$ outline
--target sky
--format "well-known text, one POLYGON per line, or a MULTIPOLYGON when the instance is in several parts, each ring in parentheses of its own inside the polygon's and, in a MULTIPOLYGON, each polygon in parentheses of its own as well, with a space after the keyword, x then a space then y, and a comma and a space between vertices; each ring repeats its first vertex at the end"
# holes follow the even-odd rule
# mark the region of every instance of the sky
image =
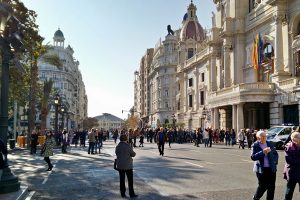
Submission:
MULTIPOLYGON (((45 43, 53 44, 53 38, 55 31, 59 28, 63 32, 65 39, 65 46, 70 45, 74 51, 74 58, 80 62, 79 68, 82 74, 88 99, 88 117, 94 117, 106 113, 110 113, 123 119, 127 117, 126 111, 122 115, 122 110, 129 110, 134 104, 134 71, 138 70, 140 61, 147 48, 153 48, 160 38, 164 39, 167 34, 167 25, 171 25, 173 30, 179 29, 184 15, 187 11, 187 7, 191 1, 189 0, 21 0, 29 10, 33 10, 38 14, 37 23, 39 25, 40 35, 45 38, 45 43)), ((195 0, 192 2, 196 5, 198 19, 203 28, 211 28, 211 12, 215 10, 215 6, 212 0, 195 0)))

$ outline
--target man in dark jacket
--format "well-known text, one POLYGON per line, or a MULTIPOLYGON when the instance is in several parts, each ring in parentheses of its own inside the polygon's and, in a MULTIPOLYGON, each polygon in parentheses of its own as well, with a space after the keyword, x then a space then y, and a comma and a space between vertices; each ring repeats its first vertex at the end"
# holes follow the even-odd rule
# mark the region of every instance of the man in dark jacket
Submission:
POLYGON ((115 153, 117 157, 116 163, 116 167, 119 172, 120 180, 120 191, 122 198, 126 198, 126 193, 125 195, 126 190, 125 183, 125 173, 126 175, 128 180, 129 194, 131 198, 133 198, 137 197, 137 196, 134 191, 133 186, 133 161, 132 156, 133 158, 136 154, 127 142, 127 135, 123 133, 120 137, 120 142, 117 146, 115 150, 115 153))
POLYGON ((3 174, 3 169, 7 166, 6 164, 7 150, 6 146, 1 138, 0 139, 0 180, 1 182, 2 172, 3 174))
POLYGON ((157 134, 156 139, 158 147, 158 148, 160 155, 162 155, 163 157, 164 153, 164 145, 167 139, 167 138, 164 128, 161 127, 157 134))
POLYGON ((31 153, 29 154, 36 154, 37 145, 38 143, 38 133, 37 135, 36 130, 33 130, 31 136, 31 153))

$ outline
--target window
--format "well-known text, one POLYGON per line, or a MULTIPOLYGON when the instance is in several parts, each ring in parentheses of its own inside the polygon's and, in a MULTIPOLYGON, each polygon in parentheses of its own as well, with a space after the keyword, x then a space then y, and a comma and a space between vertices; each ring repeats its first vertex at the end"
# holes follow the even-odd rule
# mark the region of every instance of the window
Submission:
POLYGON ((170 96, 168 94, 168 90, 165 90, 165 97, 166 97, 170 96))
POLYGON ((193 48, 189 48, 188 51, 188 59, 192 57, 193 57, 194 53, 194 49, 193 48))
POLYGON ((205 80, 205 74, 203 73, 201 73, 201 79, 203 83, 205 80))
POLYGON ((192 107, 193 102, 193 98, 192 95, 189 95, 189 107, 192 107))
POLYGON ((45 72, 42 72, 41 77, 44 78, 45 78, 45 72))
POLYGON ((188 81, 188 86, 191 87, 193 86, 193 78, 190 78, 188 81))
POLYGON ((297 51, 296 56, 295 54, 296 59, 295 68, 295 74, 296 76, 300 76, 300 51, 297 51))
POLYGON ((169 108, 168 102, 165 102, 165 108, 169 108))
POLYGON ((204 99, 204 91, 200 91, 200 105, 204 105, 205 104, 204 99))
POLYGON ((165 68, 164 71, 164 73, 167 73, 167 68, 165 68))
POLYGON ((178 84, 178 91, 180 91, 180 84, 178 84))
POLYGON ((274 50, 271 44, 267 43, 263 45, 263 56, 262 60, 261 67, 259 67, 258 72, 258 81, 269 82, 271 82, 273 71, 274 73, 274 50))
POLYGON ((177 106, 177 110, 180 110, 180 101, 178 101, 177 106))

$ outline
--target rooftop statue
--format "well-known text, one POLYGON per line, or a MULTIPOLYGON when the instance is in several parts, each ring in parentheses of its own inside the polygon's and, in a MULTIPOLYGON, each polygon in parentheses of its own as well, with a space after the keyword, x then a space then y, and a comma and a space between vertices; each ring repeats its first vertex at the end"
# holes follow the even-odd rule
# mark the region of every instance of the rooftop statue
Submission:
POLYGON ((168 34, 169 35, 171 35, 169 34, 174 35, 174 31, 171 29, 171 25, 169 25, 167 26, 168 34))

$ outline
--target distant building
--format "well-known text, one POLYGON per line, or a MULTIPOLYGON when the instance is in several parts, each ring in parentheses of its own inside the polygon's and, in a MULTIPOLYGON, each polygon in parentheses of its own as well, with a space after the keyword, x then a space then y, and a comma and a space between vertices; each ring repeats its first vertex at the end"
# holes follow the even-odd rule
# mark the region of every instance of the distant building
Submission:
POLYGON ((107 113, 102 113, 104 114, 95 117, 98 121, 99 127, 97 128, 103 128, 105 130, 121 129, 123 126, 124 122, 125 121, 111 114, 107 113))
MULTIPOLYGON (((64 128, 73 129, 82 128, 82 124, 83 120, 87 117, 87 109, 88 101, 83 80, 82 75, 79 69, 79 62, 73 57, 74 51, 69 44, 65 49, 64 44, 65 37, 59 28, 54 34, 53 41, 53 45, 51 45, 49 50, 47 54, 51 55, 55 54, 58 55, 63 64, 63 68, 59 69, 57 67, 45 62, 41 59, 38 62, 38 66, 39 70, 38 74, 39 80, 41 82, 52 79, 53 83, 53 89, 58 92, 66 109, 67 113, 64 114, 64 123, 61 123, 62 118, 60 116, 59 123, 64 124, 64 128)), ((52 98, 53 103, 47 118, 47 128, 51 128, 54 129, 55 114, 54 97, 49 97, 52 98)))

